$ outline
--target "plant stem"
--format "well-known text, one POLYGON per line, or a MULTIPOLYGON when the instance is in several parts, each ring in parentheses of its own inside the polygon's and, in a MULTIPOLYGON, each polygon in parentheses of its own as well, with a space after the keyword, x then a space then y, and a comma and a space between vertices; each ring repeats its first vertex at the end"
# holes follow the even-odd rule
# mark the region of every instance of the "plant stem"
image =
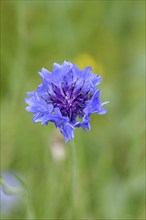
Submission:
POLYGON ((70 143, 70 147, 71 163, 71 189, 72 193, 71 191, 72 195, 72 206, 73 212, 75 212, 77 199, 76 200, 77 192, 77 162, 76 157, 75 146, 73 141, 71 141, 70 143))

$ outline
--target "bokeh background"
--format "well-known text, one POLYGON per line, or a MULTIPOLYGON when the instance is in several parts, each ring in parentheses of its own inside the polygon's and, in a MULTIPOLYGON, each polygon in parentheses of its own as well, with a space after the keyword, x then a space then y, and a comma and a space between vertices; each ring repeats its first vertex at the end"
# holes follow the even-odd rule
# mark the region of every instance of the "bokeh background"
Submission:
POLYGON ((145 160, 144 137, 145 126, 144 117, 144 94, 145 52, 144 48, 145 40, 145 1, 141 0, 109 1, 42 1, 33 0, 25 1, 1 0, 1 86, 2 90, 1 103, 1 172, 13 175, 17 174, 24 182, 28 191, 28 199, 22 196, 18 203, 10 209, 7 205, 1 211, 1 219, 69 219, 73 218, 92 219, 145 219, 145 160), (100 85, 102 101, 111 101, 107 106, 108 111, 107 115, 91 115, 91 132, 85 132, 80 129, 76 129, 74 142, 76 151, 78 175, 77 182, 78 188, 77 193, 76 210, 71 209, 71 158, 68 144, 65 143, 53 124, 46 126, 32 123, 32 115, 25 111, 24 97, 26 97, 26 92, 35 90, 41 82, 38 74, 42 67, 52 70, 53 62, 61 63, 65 60, 73 62, 81 68, 91 65, 94 73, 97 73, 103 77, 103 81, 100 85))

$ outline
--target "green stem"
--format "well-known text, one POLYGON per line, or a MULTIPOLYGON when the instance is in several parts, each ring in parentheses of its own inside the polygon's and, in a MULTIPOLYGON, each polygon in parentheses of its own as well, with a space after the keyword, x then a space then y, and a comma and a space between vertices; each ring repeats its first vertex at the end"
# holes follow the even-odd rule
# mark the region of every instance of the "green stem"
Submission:
POLYGON ((76 200, 77 192, 77 161, 76 157, 75 146, 73 141, 71 141, 70 143, 70 147, 71 163, 71 183, 72 199, 72 204, 73 212, 75 212, 77 199, 76 200))

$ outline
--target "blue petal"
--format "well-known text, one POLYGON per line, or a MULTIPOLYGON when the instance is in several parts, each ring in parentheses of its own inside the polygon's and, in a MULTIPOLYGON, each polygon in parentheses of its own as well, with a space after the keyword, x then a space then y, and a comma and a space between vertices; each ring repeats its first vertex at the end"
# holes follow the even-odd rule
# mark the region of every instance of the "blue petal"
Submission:
POLYGON ((61 132, 64 136, 65 138, 65 142, 74 138, 74 128, 69 122, 69 118, 67 117, 62 116, 60 111, 59 108, 55 108, 54 110, 54 114, 37 115, 36 116, 35 115, 33 119, 35 123, 38 122, 42 122, 42 126, 44 124, 48 124, 50 122, 54 122, 56 126, 57 127, 58 127, 61 132))
POLYGON ((24 98, 25 103, 29 105, 33 105, 34 103, 34 101, 30 98, 24 98))
POLYGON ((86 79, 86 78, 90 77, 92 69, 90 66, 86 67, 82 72, 82 76, 86 79))
POLYGON ((102 104, 99 97, 100 95, 100 91, 98 88, 94 94, 92 98, 88 103, 84 110, 84 113, 89 116, 90 115, 93 113, 104 114, 106 113, 106 109, 102 108, 102 104))
POLYGON ((89 124, 90 119, 88 115, 85 114, 83 118, 83 121, 81 122, 77 122, 75 125, 75 127, 82 127, 85 131, 86 129, 90 130, 90 122, 89 124))
POLYGON ((90 78, 90 80, 91 84, 95 87, 96 86, 102 81, 102 77, 96 74, 92 74, 90 78))
POLYGON ((53 67, 53 71, 51 75, 51 80, 56 83, 59 84, 63 81, 63 77, 67 74, 69 73, 72 68, 72 65, 74 65, 69 62, 64 61, 62 65, 61 66, 55 63, 53 67))
POLYGON ((64 125, 60 128, 59 128, 61 132, 64 136, 65 138, 65 142, 69 141, 67 140, 72 140, 74 137, 74 128, 71 124, 67 123, 63 124, 64 125))
POLYGON ((34 91, 32 92, 27 92, 27 95, 31 97, 32 96, 34 96, 35 92, 34 91))
POLYGON ((33 118, 33 122, 36 123, 38 121, 36 120, 40 118, 45 114, 43 113, 39 112, 35 114, 34 114, 33 118))
POLYGON ((42 67, 42 71, 38 73, 42 79, 50 77, 51 73, 51 71, 50 73, 47 69, 43 68, 42 67))
POLYGON ((25 101, 29 106, 26 107, 26 110, 29 112, 35 113, 39 112, 44 113, 51 113, 53 110, 53 105, 51 104, 47 104, 45 100, 44 100, 40 97, 39 96, 37 92, 36 92, 32 94, 34 95, 29 98, 26 98, 24 99, 25 101))

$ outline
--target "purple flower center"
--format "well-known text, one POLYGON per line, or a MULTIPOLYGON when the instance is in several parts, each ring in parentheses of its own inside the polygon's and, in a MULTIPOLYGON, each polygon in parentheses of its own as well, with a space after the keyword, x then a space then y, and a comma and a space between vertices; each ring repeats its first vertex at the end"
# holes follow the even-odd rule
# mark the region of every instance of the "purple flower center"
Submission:
POLYGON ((63 81, 61 84, 60 89, 56 84, 52 83, 51 83, 53 94, 50 94, 48 91, 48 98, 47 103, 51 103, 54 107, 59 107, 60 110, 63 116, 65 116, 69 117, 71 122, 73 122, 74 121, 76 117, 82 118, 84 115, 83 109, 84 109, 88 100, 91 99, 92 95, 91 91, 89 90, 84 91, 84 87, 85 81, 79 87, 77 84, 78 78, 74 83, 70 83, 67 81, 63 81))

